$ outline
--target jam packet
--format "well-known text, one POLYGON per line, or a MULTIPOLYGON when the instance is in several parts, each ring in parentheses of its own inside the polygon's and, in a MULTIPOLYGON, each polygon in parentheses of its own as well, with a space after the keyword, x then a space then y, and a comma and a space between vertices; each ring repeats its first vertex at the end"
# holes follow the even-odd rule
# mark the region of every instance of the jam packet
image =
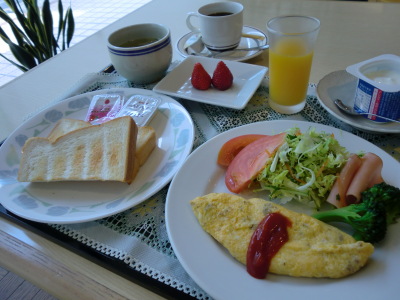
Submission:
POLYGON ((90 122, 93 126, 94 125, 100 124, 115 118, 117 114, 121 109, 123 105, 123 97, 117 94, 105 94, 101 95, 95 95, 92 99, 85 120, 86 122, 90 122))
POLYGON ((134 120, 138 126, 145 126, 151 119, 158 107, 161 102, 159 98, 153 96, 143 95, 133 95, 127 100, 121 109, 117 114, 116 117, 131 116, 134 120))

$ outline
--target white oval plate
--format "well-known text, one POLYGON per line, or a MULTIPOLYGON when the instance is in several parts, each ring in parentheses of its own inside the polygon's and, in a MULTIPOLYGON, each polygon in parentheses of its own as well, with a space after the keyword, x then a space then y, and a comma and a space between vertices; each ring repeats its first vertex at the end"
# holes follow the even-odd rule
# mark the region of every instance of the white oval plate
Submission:
MULTIPOLYGON (((242 37, 240 42, 238 48, 249 48, 261 46, 267 44, 267 37, 265 33, 258 29, 253 27, 247 26, 243 26, 243 33, 246 34, 257 35, 263 37, 261 40, 248 37, 242 37)), ((265 50, 252 50, 250 51, 237 51, 235 52, 231 51, 221 52, 221 54, 218 54, 218 58, 220 59, 236 61, 243 61, 248 60, 257 56, 261 54, 265 50)), ((180 38, 177 43, 177 48, 180 54, 184 57, 192 56, 185 49, 199 37, 201 33, 195 32, 189 32, 180 38)))
MULTIPOLYGON (((218 166, 216 162, 219 150, 224 143, 230 139, 240 135, 253 133, 260 134, 277 134, 289 128, 296 126, 305 131, 310 127, 329 133, 334 133, 339 142, 351 152, 366 151, 374 152, 382 158, 384 163, 383 172, 383 177, 390 184, 400 187, 400 177, 398 173, 400 169, 400 164, 388 154, 376 146, 361 138, 344 131, 331 127, 314 123, 298 121, 281 120, 260 122, 236 128, 221 134, 206 142, 192 153, 175 176, 170 185, 166 205, 166 222, 167 230, 173 249, 182 265, 192 278, 212 297, 216 299, 296 299, 300 300, 319 299, 329 300, 346 299, 394 299, 398 297, 399 290, 398 283, 400 260, 398 253, 400 242, 400 224, 391 225, 386 238, 376 249, 370 262, 361 270, 348 278, 338 279, 325 279, 297 278, 268 274, 265 280, 255 279, 248 274, 245 266, 234 259, 224 248, 202 229, 193 213, 189 202, 196 197, 213 192, 229 192, 224 183, 225 169, 218 166)), ((246 198, 258 195, 246 194, 246 198)))
POLYGON ((172 178, 192 149, 194 137, 194 129, 192 120, 185 108, 171 98, 144 89, 121 88, 115 89, 100 90, 72 97, 58 103, 39 113, 21 125, 11 134, 0 148, 0 180, 1 204, 10 211, 19 216, 33 221, 51 223, 73 223, 89 221, 112 215, 125 210, 147 199, 164 187, 172 178), (123 94, 127 98, 134 94, 149 95, 159 98, 161 102, 151 121, 148 125, 154 128, 156 132, 156 147, 146 162, 141 168, 134 181, 131 185, 118 182, 61 182, 39 183, 23 183, 17 181, 17 176, 22 147, 26 139, 33 136, 42 136, 46 137, 57 121, 62 118, 84 119, 93 95, 115 93, 123 94))
POLYGON ((343 103, 353 108, 355 91, 357 83, 356 77, 343 70, 330 73, 320 80, 317 86, 317 94, 319 102, 327 111, 340 120, 358 129, 370 132, 383 133, 400 133, 400 124, 393 122, 383 123, 370 120, 361 116, 352 116, 342 112, 334 103, 335 98, 343 101, 343 103))

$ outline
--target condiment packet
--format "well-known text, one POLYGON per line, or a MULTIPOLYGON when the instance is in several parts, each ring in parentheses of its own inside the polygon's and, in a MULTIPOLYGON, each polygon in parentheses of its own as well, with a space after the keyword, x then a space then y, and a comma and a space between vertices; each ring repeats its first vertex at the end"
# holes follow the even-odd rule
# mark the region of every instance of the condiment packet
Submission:
POLYGON ((133 95, 127 100, 121 110, 117 113, 116 117, 131 116, 134 120, 138 126, 145 126, 151 119, 158 107, 161 102, 161 99, 152 96, 144 95, 133 95))
POLYGON ((104 94, 102 95, 95 95, 92 99, 85 120, 86 122, 90 122, 93 126, 94 125, 100 124, 115 118, 118 113, 121 109, 123 105, 123 99, 120 95, 116 94, 104 94))

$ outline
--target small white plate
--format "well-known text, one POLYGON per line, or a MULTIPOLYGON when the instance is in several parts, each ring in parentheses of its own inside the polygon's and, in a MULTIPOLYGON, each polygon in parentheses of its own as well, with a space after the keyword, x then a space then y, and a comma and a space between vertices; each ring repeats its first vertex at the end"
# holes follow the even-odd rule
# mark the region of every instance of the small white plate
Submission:
MULTIPOLYGON (((340 279, 310 278, 300 278, 270 274, 263 280, 253 278, 246 271, 246 267, 233 258, 226 249, 201 228, 190 206, 190 199, 210 193, 230 193, 225 184, 225 169, 216 164, 219 149, 225 142, 234 137, 246 134, 276 134, 295 126, 304 131, 312 127, 321 132, 332 133, 347 150, 354 153, 361 151, 377 153, 383 160, 382 177, 390 184, 400 188, 399 162, 383 150, 359 137, 339 129, 315 123, 292 120, 258 122, 238 127, 215 136, 192 152, 171 182, 167 196, 165 212, 167 233, 175 253, 182 265, 195 282, 207 292, 214 299, 242 300, 271 299, 295 299, 299 300, 318 299, 330 300, 343 299, 397 299, 399 294, 398 282, 400 261, 399 249, 400 241, 400 223, 390 225, 384 241, 377 245, 371 259, 363 269, 349 277, 340 279)), ((298 212, 301 207, 302 212, 310 214, 313 210, 293 204, 298 212)), ((246 192, 243 198, 260 197, 260 194, 246 192)))
POLYGON ((190 116, 183 106, 169 97, 142 89, 124 88, 100 90, 72 97, 62 101, 40 112, 17 128, 6 140, 0 148, 0 202, 8 210, 19 216, 36 222, 57 223, 73 223, 89 221, 109 216, 125 210, 147 199, 164 187, 169 182, 191 152, 194 138, 194 127, 190 116), (22 147, 28 138, 34 136, 41 136, 46 137, 57 121, 62 118, 84 119, 93 95, 112 93, 121 94, 128 98, 133 95, 149 95, 161 99, 160 104, 154 116, 148 125, 154 128, 156 132, 156 147, 146 162, 140 169, 133 183, 129 185, 121 182, 43 182, 32 183, 18 182, 17 177, 22 147))
POLYGON ((238 62, 223 60, 233 75, 233 83, 232 87, 224 91, 217 90, 213 87, 207 90, 199 90, 194 88, 191 83, 191 76, 195 63, 200 62, 211 77, 217 65, 221 59, 217 59, 194 56, 189 56, 157 84, 153 89, 153 91, 177 97, 204 103, 216 105, 230 108, 239 109, 244 108, 260 84, 266 73, 268 68, 260 66, 238 62))
MULTIPOLYGON (((249 37, 242 37, 240 42, 238 48, 249 48, 261 46, 267 44, 267 37, 265 33, 258 29, 253 27, 247 26, 243 26, 243 33, 246 34, 256 35, 262 37, 262 39, 257 39, 249 37)), ((250 59, 255 57, 261 54, 264 50, 253 50, 249 51, 238 51, 236 52, 228 51, 225 53, 218 54, 218 58, 225 59, 225 60, 242 61, 250 59)), ((180 54, 184 57, 192 56, 185 49, 196 40, 200 37, 200 32, 189 32, 180 38, 177 43, 177 48, 180 54)), ((206 48, 203 53, 210 53, 206 48)))
POLYGON ((317 86, 317 92, 318 100, 325 109, 334 116, 344 122, 354 127, 364 131, 380 133, 400 133, 400 124, 393 122, 383 123, 370 120, 361 116, 352 116, 343 112, 334 104, 334 100, 338 99, 342 100, 344 104, 353 107, 354 102, 354 98, 357 82, 357 78, 350 74, 344 70, 341 70, 330 73, 320 80, 317 86))

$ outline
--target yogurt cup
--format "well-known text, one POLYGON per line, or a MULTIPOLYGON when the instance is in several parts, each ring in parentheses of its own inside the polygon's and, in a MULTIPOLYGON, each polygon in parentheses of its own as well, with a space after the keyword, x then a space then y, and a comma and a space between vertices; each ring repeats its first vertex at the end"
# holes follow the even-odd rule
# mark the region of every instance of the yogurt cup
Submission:
MULTIPOLYGON (((358 81, 354 97, 354 108, 357 113, 369 113, 397 120, 400 119, 400 57, 392 54, 385 54, 350 66, 346 68, 346 71, 358 78, 358 81)), ((364 117, 377 122, 388 122, 387 120, 371 115, 361 115, 364 117)))

